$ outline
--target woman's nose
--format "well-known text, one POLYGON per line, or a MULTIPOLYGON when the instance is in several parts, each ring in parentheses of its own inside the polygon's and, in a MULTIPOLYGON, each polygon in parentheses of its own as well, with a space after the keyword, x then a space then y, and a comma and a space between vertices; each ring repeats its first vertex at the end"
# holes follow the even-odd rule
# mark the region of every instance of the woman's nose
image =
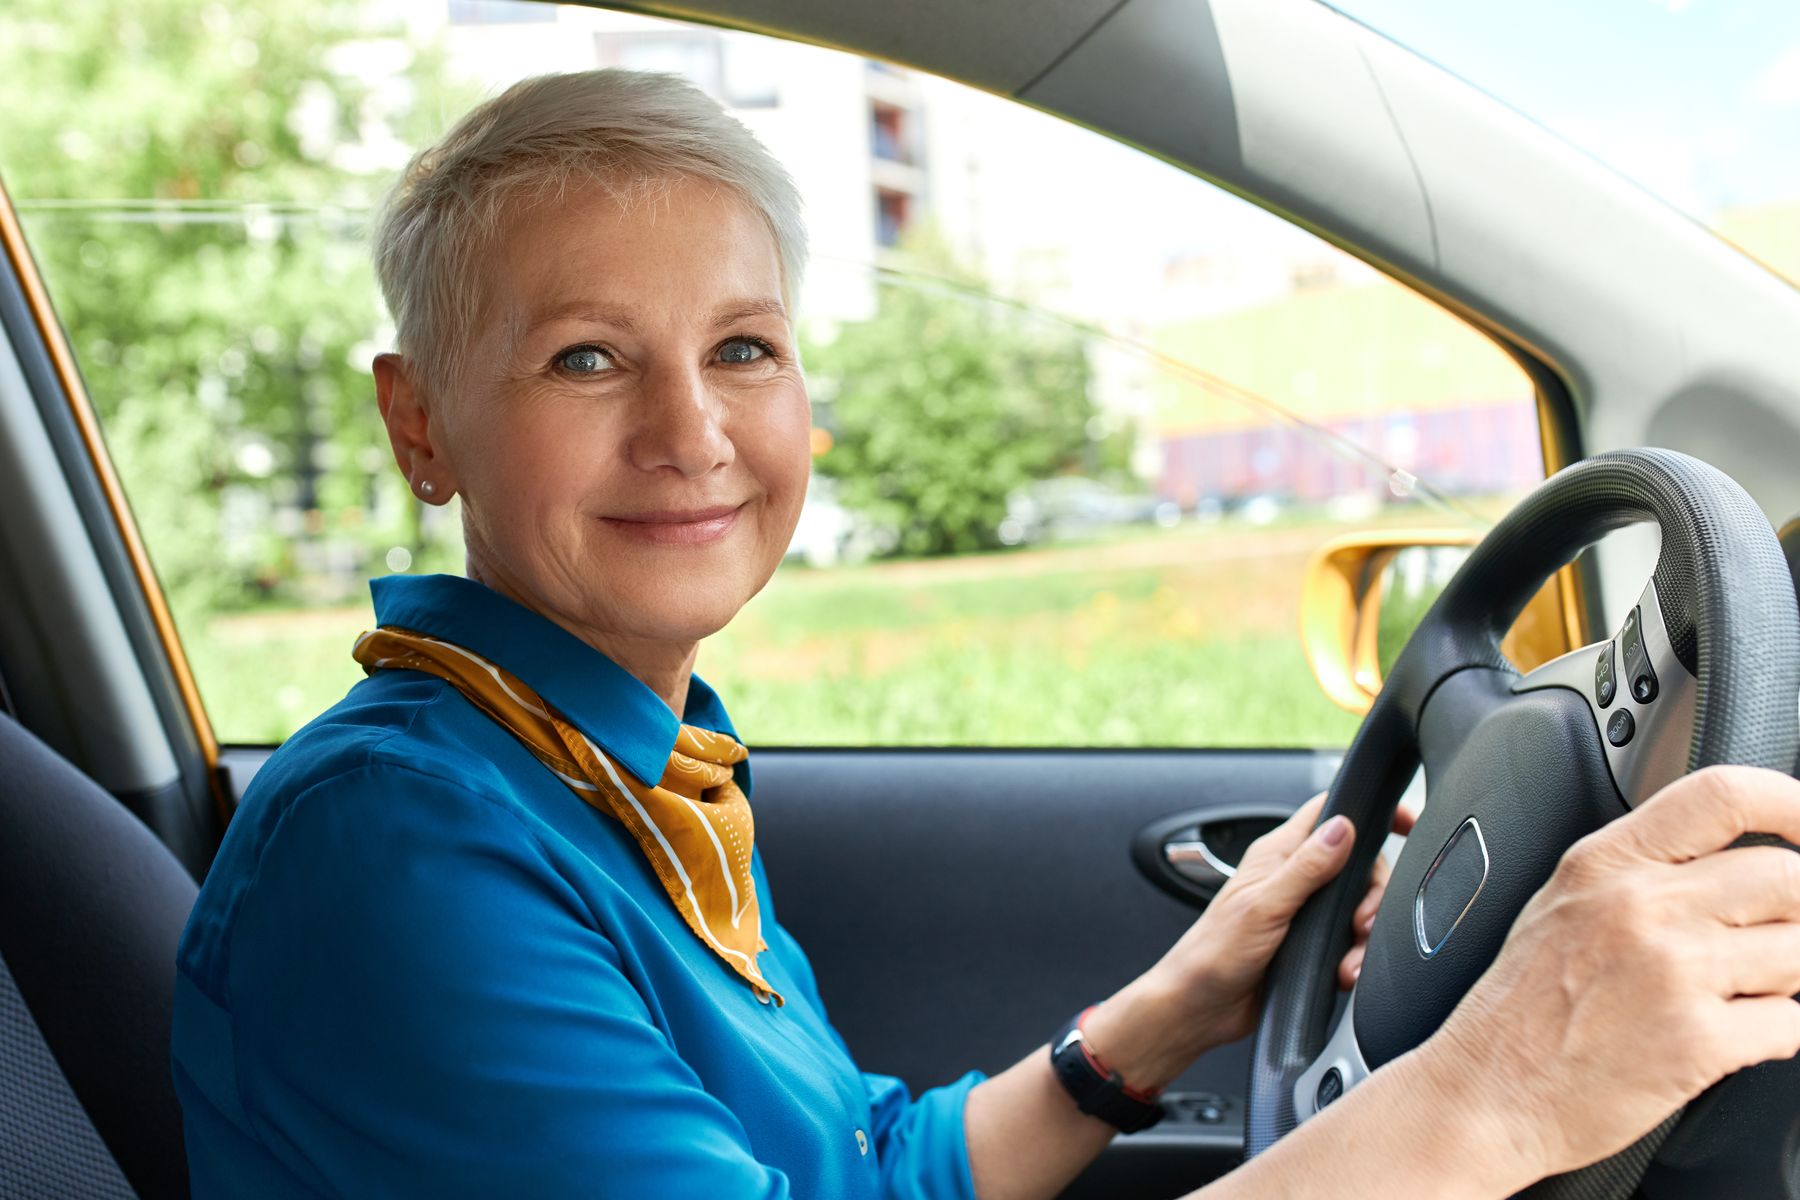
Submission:
POLYGON ((724 427, 724 406, 697 369, 669 367, 646 373, 638 421, 629 445, 630 460, 640 469, 650 471, 671 467, 690 479, 730 463, 735 453, 724 427))

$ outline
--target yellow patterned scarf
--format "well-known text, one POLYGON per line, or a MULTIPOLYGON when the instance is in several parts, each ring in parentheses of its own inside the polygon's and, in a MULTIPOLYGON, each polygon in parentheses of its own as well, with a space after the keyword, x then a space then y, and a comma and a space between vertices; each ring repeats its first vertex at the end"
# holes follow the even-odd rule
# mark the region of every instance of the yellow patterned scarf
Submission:
POLYGON ((641 785, 517 677, 462 647, 418 633, 385 626, 358 639, 353 655, 369 674, 384 668, 417 670, 443 678, 510 732, 584 801, 621 822, 631 832, 687 925, 766 1001, 783 1002, 760 973, 755 958, 766 946, 760 935, 759 907, 751 872, 753 821, 748 801, 735 782, 732 766, 746 759, 748 750, 729 736, 682 724, 664 776, 654 788, 641 785))

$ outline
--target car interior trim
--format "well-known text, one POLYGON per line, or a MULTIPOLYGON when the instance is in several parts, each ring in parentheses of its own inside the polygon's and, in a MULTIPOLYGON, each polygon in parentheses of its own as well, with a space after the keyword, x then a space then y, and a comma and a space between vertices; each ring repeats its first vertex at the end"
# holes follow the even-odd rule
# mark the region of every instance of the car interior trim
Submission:
MULTIPOLYGON (((9 516, 0 536, 0 589, 8 598, 0 610, 0 656, 11 679, 35 681, 31 688, 18 688, 19 716, 68 758, 79 761, 90 776, 113 793, 164 784, 178 777, 178 767, 162 731, 153 694, 138 671, 128 628, 110 602, 106 573, 86 535, 81 512, 60 468, 55 446, 33 401, 31 384, 9 338, 0 336, 0 509, 9 516)), ((6 314, 11 296, 0 285, 0 318, 6 314)))
POLYGON ((1413 907, 1413 924, 1416 942, 1421 956, 1428 959, 1434 957, 1448 941, 1485 886, 1491 866, 1491 859, 1477 819, 1472 815, 1458 829, 1427 871, 1415 897, 1413 907), (1472 836, 1474 848, 1479 851, 1481 863, 1480 875, 1468 897, 1441 936, 1433 937, 1428 926, 1427 891, 1454 848, 1466 838, 1472 836))
MULTIPOLYGON (((1542 460, 1546 478, 1585 456, 1579 423, 1566 381, 1542 362, 1509 343, 1501 334, 1493 333, 1497 342, 1512 353, 1514 360, 1534 383, 1542 460)), ((1554 574, 1554 586, 1559 599, 1567 648, 1581 647, 1594 639, 1594 631, 1603 627, 1598 604, 1597 567, 1595 554, 1585 550, 1554 574)), ((1479 320, 1472 314, 1466 318, 1479 327, 1479 320)))
POLYGON ((1371 1073, 1357 1040, 1354 1017, 1355 994, 1354 989, 1340 1012, 1332 1033, 1318 1057, 1296 1080, 1293 1091, 1296 1122, 1301 1123, 1321 1110, 1321 1090, 1327 1073, 1337 1071, 1336 1094, 1331 1096, 1332 1101, 1367 1078, 1371 1073))
MULTIPOLYGON (((215 777, 220 750, 173 619, 119 479, 106 452, 99 425, 70 348, 33 261, 8 194, 0 184, 0 245, 15 279, 19 281, 39 337, 49 356, 59 385, 128 556, 169 664, 210 778, 215 777)), ((214 783, 214 798, 225 816, 224 792, 214 783)))

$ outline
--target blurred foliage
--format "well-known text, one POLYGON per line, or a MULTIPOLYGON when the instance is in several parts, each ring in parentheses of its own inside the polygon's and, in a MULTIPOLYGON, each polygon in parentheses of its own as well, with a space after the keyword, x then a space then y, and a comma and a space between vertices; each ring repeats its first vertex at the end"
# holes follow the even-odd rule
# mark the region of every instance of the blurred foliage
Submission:
MULTIPOLYGON (((911 279, 889 277, 878 285, 878 312, 868 321, 843 326, 828 343, 807 348, 806 360, 822 422, 833 436, 832 448, 817 461, 820 473, 837 479, 841 500, 875 524, 896 531, 898 552, 911 555, 952 554, 997 547, 1008 494, 1024 484, 1065 471, 1094 468, 1100 446, 1088 436, 1097 408, 1090 394, 1091 373, 1083 338, 1009 306, 970 299, 911 279)), ((927 233, 908 239, 902 250, 910 261, 963 293, 985 290, 927 233)))
MULTIPOLYGON (((1315 514, 1277 528, 1190 524, 1171 530, 1151 528, 1104 544, 1061 545, 1032 550, 810 570, 786 566, 728 627, 703 643, 697 670, 727 698, 737 728, 752 746, 983 745, 1014 746, 1342 746, 1358 721, 1325 699, 1294 637, 1301 571, 1313 545, 1339 528, 1315 514)), ((187 643, 222 727, 232 741, 278 742, 340 696, 364 674, 343 650, 373 620, 366 601, 354 607, 224 613, 187 643)))
POLYGON ((10 0, 0 19, 0 72, 9 102, 0 129, 0 175, 17 207, 102 421, 109 447, 176 612, 186 615, 266 595, 292 578, 305 555, 357 570, 395 543, 423 550, 416 511, 388 460, 365 363, 383 319, 364 240, 365 216, 395 168, 394 148, 415 143, 438 112, 455 109, 435 50, 410 44, 398 28, 371 28, 357 7, 250 0, 197 5, 187 0, 10 0))

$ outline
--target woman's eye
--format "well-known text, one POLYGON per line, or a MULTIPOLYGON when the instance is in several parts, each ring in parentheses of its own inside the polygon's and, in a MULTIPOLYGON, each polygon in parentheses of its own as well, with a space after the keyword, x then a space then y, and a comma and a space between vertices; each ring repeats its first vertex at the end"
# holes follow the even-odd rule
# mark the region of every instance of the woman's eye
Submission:
POLYGON ((556 359, 556 365, 562 370, 571 374, 594 374, 610 369, 611 364, 606 354, 596 347, 579 347, 564 352, 556 359))
POLYGON ((738 338, 725 343, 719 351, 720 361, 730 364, 745 364, 757 361, 769 353, 768 347, 759 341, 746 338, 738 338))

